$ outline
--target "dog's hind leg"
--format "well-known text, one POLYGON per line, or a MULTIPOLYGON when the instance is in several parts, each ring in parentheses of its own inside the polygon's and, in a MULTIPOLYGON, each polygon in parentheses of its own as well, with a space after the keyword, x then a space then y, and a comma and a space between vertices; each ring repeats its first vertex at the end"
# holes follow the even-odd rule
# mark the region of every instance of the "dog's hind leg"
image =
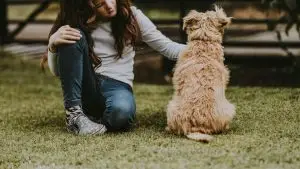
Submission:
POLYGON ((177 117, 179 113, 180 115, 180 99, 177 98, 179 97, 174 96, 172 100, 171 100, 167 106, 166 114, 167 118, 167 127, 164 129, 168 132, 174 131, 173 132, 178 130, 179 128, 177 122, 178 124, 178 120, 177 117))
POLYGON ((225 91, 223 87, 217 87, 219 88, 215 88, 216 108, 215 106, 216 111, 216 115, 221 119, 223 120, 221 121, 228 122, 232 120, 232 119, 235 115, 235 106, 228 101, 225 96, 225 91))
POLYGON ((197 132, 193 133, 190 133, 186 134, 186 137, 189 139, 201 142, 207 143, 213 140, 213 136, 210 135, 197 132))

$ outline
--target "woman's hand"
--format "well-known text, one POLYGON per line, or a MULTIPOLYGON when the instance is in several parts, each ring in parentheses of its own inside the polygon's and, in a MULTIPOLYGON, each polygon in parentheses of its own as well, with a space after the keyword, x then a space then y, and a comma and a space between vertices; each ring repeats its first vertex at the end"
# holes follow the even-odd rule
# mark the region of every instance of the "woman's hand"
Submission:
POLYGON ((51 52, 55 53, 56 51, 57 46, 61 45, 62 44, 73 44, 82 37, 79 30, 72 28, 68 25, 67 25, 60 27, 55 33, 50 36, 49 41, 48 47, 50 51, 51 52))

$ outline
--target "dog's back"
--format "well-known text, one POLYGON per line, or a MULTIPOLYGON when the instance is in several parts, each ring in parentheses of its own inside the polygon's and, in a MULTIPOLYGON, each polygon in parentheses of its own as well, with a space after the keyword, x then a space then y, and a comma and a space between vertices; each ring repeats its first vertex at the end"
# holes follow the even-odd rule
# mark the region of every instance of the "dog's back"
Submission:
MULTIPOLYGON (((208 141, 212 139, 207 134, 218 133, 228 128, 228 124, 235 114, 235 109, 233 105, 226 100, 225 95, 225 91, 229 76, 229 72, 223 63, 224 55, 220 37, 222 33, 203 39, 199 38, 195 38, 195 36, 204 37, 200 35, 204 32, 202 31, 188 30, 189 40, 188 47, 180 56, 175 69, 173 80, 175 92, 173 98, 170 102, 167 109, 168 129, 176 133, 181 133, 187 136, 188 138, 201 141, 208 141)), ((196 15, 195 11, 192 15, 196 15)))

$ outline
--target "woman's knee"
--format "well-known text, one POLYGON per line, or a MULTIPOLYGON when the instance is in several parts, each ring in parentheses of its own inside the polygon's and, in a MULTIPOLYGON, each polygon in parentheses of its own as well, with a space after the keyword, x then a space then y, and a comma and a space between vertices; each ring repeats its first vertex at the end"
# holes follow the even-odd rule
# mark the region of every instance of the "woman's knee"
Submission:
POLYGON ((58 50, 58 55, 62 55, 61 59, 71 58, 74 59, 74 58, 84 56, 84 54, 88 49, 86 37, 85 37, 83 32, 81 30, 82 37, 74 43, 72 44, 67 44, 59 46, 57 50, 58 50))
POLYGON ((88 48, 85 36, 82 36, 80 40, 76 41, 76 43, 72 44, 68 44, 59 46, 57 50, 58 58, 58 73, 60 76, 64 76, 64 74, 68 74, 72 72, 73 74, 77 74, 77 71, 81 71, 79 67, 83 65, 85 56, 86 57, 88 57, 88 48))
POLYGON ((135 117, 135 110, 136 112, 135 104, 134 102, 127 100, 123 99, 125 100, 117 100, 110 105, 110 112, 106 112, 108 113, 107 121, 109 129, 110 128, 113 130, 125 130, 129 128, 130 128, 134 121, 135 117))

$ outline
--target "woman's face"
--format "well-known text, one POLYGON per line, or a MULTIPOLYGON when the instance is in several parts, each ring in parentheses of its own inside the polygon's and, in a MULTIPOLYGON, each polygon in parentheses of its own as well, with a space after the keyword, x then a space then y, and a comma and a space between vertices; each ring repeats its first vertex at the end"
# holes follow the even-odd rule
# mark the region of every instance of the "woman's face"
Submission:
POLYGON ((93 3, 95 7, 95 9, 97 13, 97 15, 104 19, 109 19, 115 16, 116 16, 117 12, 117 5, 116 0, 93 0, 93 3))

